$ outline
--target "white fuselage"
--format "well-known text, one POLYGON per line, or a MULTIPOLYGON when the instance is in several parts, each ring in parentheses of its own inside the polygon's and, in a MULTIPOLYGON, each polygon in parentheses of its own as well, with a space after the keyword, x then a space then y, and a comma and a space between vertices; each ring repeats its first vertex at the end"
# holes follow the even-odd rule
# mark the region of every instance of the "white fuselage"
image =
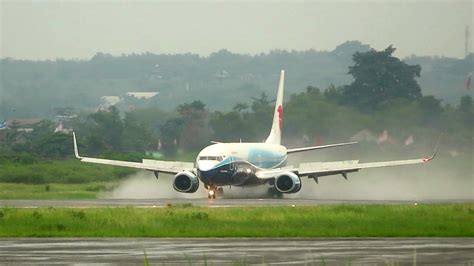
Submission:
POLYGON ((197 174, 199 178, 204 184, 214 186, 233 185, 237 186, 242 185, 253 185, 262 184, 255 177, 255 172, 260 169, 270 169, 285 166, 287 157, 287 148, 281 145, 264 143, 218 143, 204 148, 198 155, 196 162, 197 174))

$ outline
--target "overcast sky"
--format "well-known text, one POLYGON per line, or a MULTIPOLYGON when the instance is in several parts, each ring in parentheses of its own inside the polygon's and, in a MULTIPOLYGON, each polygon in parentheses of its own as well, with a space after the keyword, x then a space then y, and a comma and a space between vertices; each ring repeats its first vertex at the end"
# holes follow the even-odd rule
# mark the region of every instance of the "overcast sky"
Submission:
POLYGON ((417 1, 402 0, 356 1, 250 1, 240 2, 218 1, 166 2, 156 1, 9 1, 1 0, 0 56, 24 59, 42 59, 68 58, 90 59, 97 51, 115 55, 146 52, 159 53, 182 53, 189 52, 206 55, 223 48, 233 52, 254 54, 275 49, 302 50, 312 49, 321 50, 331 50, 346 40, 358 40, 377 49, 383 49, 392 43, 397 49, 397 56, 404 57, 412 54, 421 55, 436 55, 463 58, 464 53, 465 26, 470 24, 472 41, 473 5, 473 0, 417 1))

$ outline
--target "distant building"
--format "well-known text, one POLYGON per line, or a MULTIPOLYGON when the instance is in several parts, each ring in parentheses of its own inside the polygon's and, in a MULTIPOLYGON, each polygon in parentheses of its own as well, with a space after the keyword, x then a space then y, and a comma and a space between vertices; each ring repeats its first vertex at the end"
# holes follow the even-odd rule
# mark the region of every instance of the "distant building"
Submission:
POLYGON ((220 71, 215 73, 214 76, 214 77, 219 78, 223 78, 221 79, 229 77, 230 75, 226 70, 222 70, 220 71))
POLYGON ((371 142, 375 142, 377 141, 377 137, 371 131, 367 129, 363 129, 352 136, 350 139, 352 141, 363 142, 361 141, 371 142))
POLYGON ((117 96, 102 96, 101 99, 101 105, 106 108, 117 104, 120 102, 121 102, 121 97, 117 96))
MULTIPOLYGON (((17 138, 13 141, 18 144, 25 143, 26 143, 26 134, 33 132, 34 128, 34 126, 38 124, 44 120, 40 118, 19 118, 15 119, 11 119, 6 121, 2 123, 4 125, 2 129, 7 129, 15 128, 17 132, 21 132, 15 137, 17 138)), ((4 130, 0 130, 0 141, 4 141, 5 139, 5 132, 4 130)))
POLYGON ((109 107, 114 106, 122 101, 122 98, 119 96, 103 96, 100 98, 101 102, 100 105, 96 108, 96 112, 107 111, 109 107))
POLYGON ((103 96, 99 99, 101 99, 101 104, 97 107, 96 112, 104 111, 108 111, 109 107, 114 106, 120 103, 124 103, 129 104, 128 107, 129 107, 129 111, 135 109, 135 104, 139 105, 141 101, 153 98, 154 97, 160 93, 158 92, 126 92, 125 95, 121 96, 103 96), (130 101, 126 100, 131 100, 131 103, 130 101))
POLYGON ((32 131, 33 126, 39 123, 44 120, 41 118, 19 118, 15 119, 11 119, 6 121, 6 127, 10 128, 13 126, 17 127, 19 131, 25 131, 27 132, 31 130, 32 131))
POLYGON ((65 127, 63 122, 64 121, 60 120, 56 127, 54 131, 56 133, 63 133, 68 134, 73 131, 71 130, 73 129, 65 127))
POLYGON ((160 93, 158 92, 127 92, 126 95, 130 97, 133 97, 139 99, 149 99, 153 97, 154 97, 160 93))

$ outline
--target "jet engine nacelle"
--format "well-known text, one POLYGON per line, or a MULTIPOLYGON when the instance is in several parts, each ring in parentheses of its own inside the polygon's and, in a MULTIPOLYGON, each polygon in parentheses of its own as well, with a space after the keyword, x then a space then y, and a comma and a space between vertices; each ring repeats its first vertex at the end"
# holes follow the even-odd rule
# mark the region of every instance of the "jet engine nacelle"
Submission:
POLYGON ((295 174, 291 172, 286 172, 288 173, 283 173, 275 177, 275 189, 280 192, 283 193, 295 193, 301 190, 301 181, 299 177, 295 174))
POLYGON ((199 180, 197 176, 192 173, 187 171, 182 171, 184 172, 177 173, 174 178, 173 187, 176 191, 184 193, 192 193, 196 192, 199 186, 199 180))

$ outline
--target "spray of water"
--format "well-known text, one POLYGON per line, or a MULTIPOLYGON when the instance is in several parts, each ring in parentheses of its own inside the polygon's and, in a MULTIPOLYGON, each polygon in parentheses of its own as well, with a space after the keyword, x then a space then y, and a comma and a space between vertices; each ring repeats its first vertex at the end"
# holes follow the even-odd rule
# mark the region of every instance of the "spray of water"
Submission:
POLYGON ((173 189, 173 175, 160 174, 158 180, 154 176, 151 172, 141 171, 130 176, 123 181, 110 193, 103 195, 107 198, 120 199, 143 199, 166 198, 202 198, 207 197, 207 193, 201 183, 198 190, 194 193, 182 193, 178 192, 173 189))
MULTIPOLYGON (((438 156, 432 162, 424 164, 367 169, 363 169, 355 173, 349 173, 347 182, 341 175, 328 176, 319 178, 319 184, 314 183, 314 179, 302 178, 302 190, 298 193, 286 197, 344 200, 453 200, 474 200, 474 186, 473 155, 468 153, 455 157, 450 156, 445 150, 440 149, 438 156)), ((392 160, 402 158, 420 158, 420 154, 429 154, 429 149, 422 149, 414 152, 407 148, 407 152, 393 154, 388 150, 384 150, 364 152, 362 148, 353 153, 344 154, 345 150, 338 150, 333 153, 317 152, 302 154, 289 159, 290 164, 297 165, 301 162, 314 161, 349 160, 358 159, 362 162, 392 160)))
MULTIPOLYGON (((336 200, 438 200, 449 199, 474 200, 474 179, 472 165, 472 154, 465 154, 454 158, 445 152, 440 152, 439 156, 431 163, 423 165, 414 165, 361 170, 360 172, 350 174, 347 181, 340 175, 321 177, 317 185, 312 179, 302 178, 302 190, 295 194, 285 194, 285 198, 327 199, 336 200)), ((146 198, 207 198, 207 193, 202 183, 196 193, 189 194, 176 192, 172 187, 173 175, 160 175, 158 180, 149 172, 144 171, 133 175, 122 182, 116 189, 106 196, 110 198, 131 198, 135 199, 146 198)), ((289 156, 288 165, 298 166, 302 162, 359 159, 363 162, 401 158, 417 158, 412 154, 392 155, 391 159, 387 156, 387 152, 383 151, 376 152, 372 151, 365 153, 358 150, 350 154, 345 150, 323 151, 308 152, 289 156)), ((268 197, 268 186, 260 186, 256 187, 224 187, 224 198, 259 198, 268 197)))

